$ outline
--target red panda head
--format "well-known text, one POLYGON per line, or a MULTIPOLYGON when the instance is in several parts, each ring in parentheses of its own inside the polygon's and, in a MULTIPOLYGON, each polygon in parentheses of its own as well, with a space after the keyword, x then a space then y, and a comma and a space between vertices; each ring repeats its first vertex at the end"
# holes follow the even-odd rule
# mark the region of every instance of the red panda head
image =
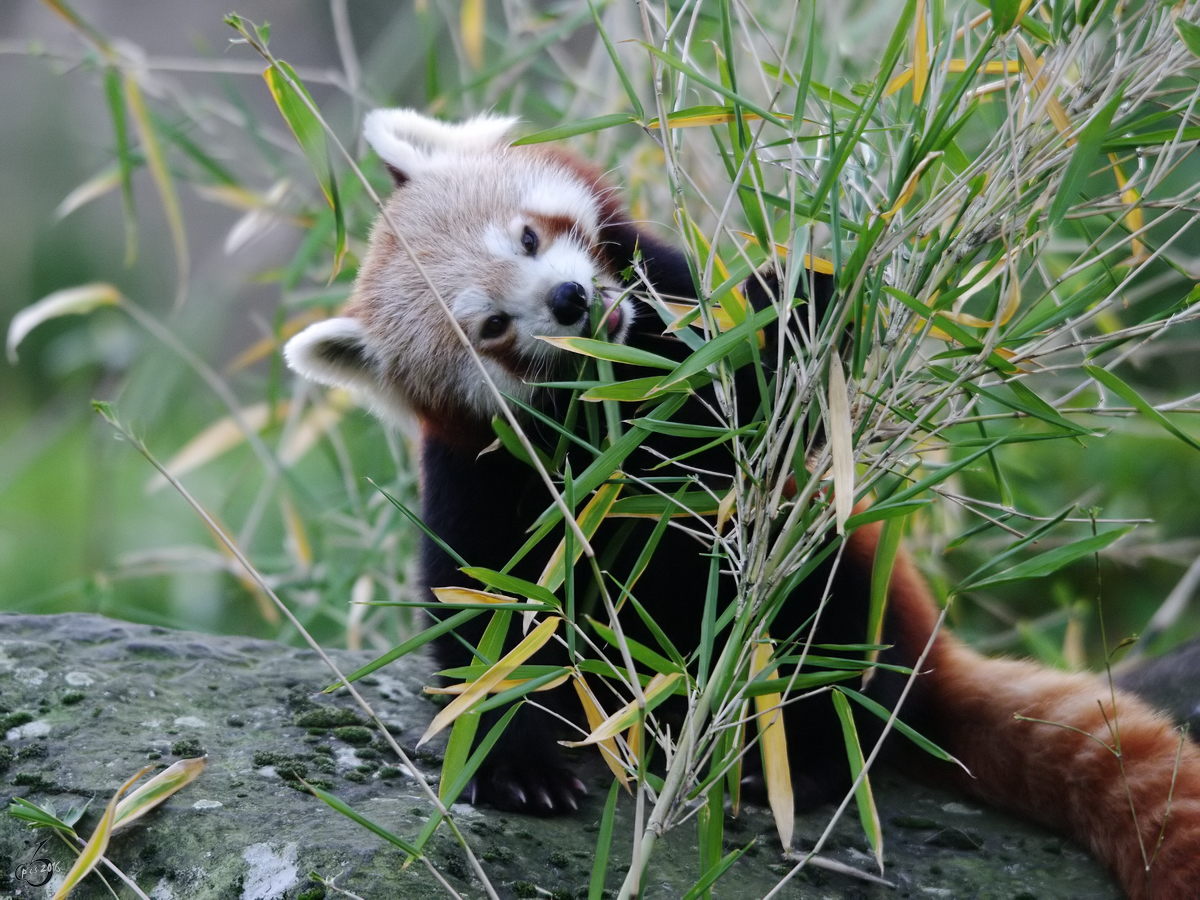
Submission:
POLYGON ((597 174, 578 161, 554 149, 510 147, 507 138, 516 120, 483 115, 458 124, 443 123, 407 109, 373 111, 366 119, 364 134, 391 171, 397 186, 375 226, 344 316, 312 325, 287 343, 284 355, 292 369, 317 382, 351 388, 387 420, 414 413, 426 423, 446 427, 489 421, 499 405, 438 301, 440 295, 500 391, 528 402, 532 395, 531 382, 558 376, 568 355, 538 337, 588 334, 591 307, 603 303, 610 340, 623 340, 632 313, 627 302, 618 303, 619 274, 606 270, 599 248, 601 226, 617 209, 597 174))

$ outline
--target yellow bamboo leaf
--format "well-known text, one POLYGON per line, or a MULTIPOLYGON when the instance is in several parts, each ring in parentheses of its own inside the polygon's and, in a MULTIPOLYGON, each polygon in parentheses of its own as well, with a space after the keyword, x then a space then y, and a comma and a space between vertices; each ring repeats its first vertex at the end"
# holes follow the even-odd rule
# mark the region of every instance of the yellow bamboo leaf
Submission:
MULTIPOLYGON (((560 742, 566 747, 590 746, 612 738, 631 727, 640 718, 641 710, 636 700, 632 700, 619 710, 607 718, 582 741, 570 742, 560 742)), ((663 700, 672 691, 675 684, 683 676, 683 672, 674 672, 667 674, 659 673, 654 676, 643 691, 647 710, 663 700)))
MULTIPOLYGON (((729 123, 734 120, 735 115, 732 110, 727 112, 706 112, 668 117, 671 128, 681 128, 704 127, 729 123)), ((762 119, 760 115, 747 111, 742 111, 742 121, 754 121, 762 119)), ((651 129, 658 129, 660 125, 659 118, 655 118, 646 125, 651 129)), ((784 121, 790 121, 793 117, 787 114, 776 113, 777 118, 784 121)))
MULTIPOLYGON (((1016 39, 1019 54, 1027 77, 1039 96, 1049 91, 1049 84, 1045 76, 1041 74, 1042 60, 1034 56, 1033 51, 1018 33, 1016 39)), ((1075 140, 1068 116, 1057 98, 1052 95, 1047 98, 1046 107, 1048 115, 1057 130, 1063 136, 1067 146, 1074 146, 1075 140)))
MULTIPOLYGON (((663 300, 661 304, 676 316, 676 320, 667 326, 667 331, 677 331, 689 325, 698 326, 699 320, 697 304, 663 300)), ((719 305, 710 305, 709 311, 718 330, 724 332, 735 326, 737 322, 719 305)))
POLYGON ((643 723, 639 720, 635 720, 626 733, 626 741, 631 757, 635 759, 640 758, 641 752, 643 732, 644 732, 643 723))
POLYGON ((68 895, 95 867, 102 859, 112 833, 117 806, 121 796, 128 788, 152 768, 148 766, 143 768, 123 784, 110 800, 96 828, 84 847, 75 863, 68 872, 62 884, 54 896, 53 900, 64 900, 68 895))
POLYGON ((917 0, 913 24, 913 101, 915 105, 921 102, 928 79, 929 61, 928 35, 925 11, 925 0, 917 0))
MULTIPOLYGON (((705 252, 712 254, 715 271, 722 281, 728 280, 729 272, 719 254, 712 251, 711 245, 697 224, 693 226, 692 231, 695 239, 705 252)), ((726 311, 735 324, 739 324, 744 319, 747 302, 743 293, 740 288, 736 287, 730 291, 726 311)))
MULTIPOLYGON (((241 425, 231 416, 225 416, 207 427, 181 448, 164 466, 172 476, 178 478, 211 461, 243 443, 246 436, 241 425)), ((272 419, 271 407, 265 402, 241 409, 239 417, 246 428, 256 433, 262 431, 272 419)), ((156 474, 147 481, 146 492, 151 494, 169 483, 163 474, 156 474)), ((281 401, 274 406, 274 417, 277 422, 286 417, 290 406, 290 401, 281 401)))
POLYGON ((726 524, 729 520, 732 514, 736 504, 737 492, 736 488, 731 488, 721 500, 719 506, 715 526, 718 534, 722 533, 726 524))
POLYGON ((489 692, 493 686, 506 679, 509 674, 551 639, 561 620, 559 616, 551 616, 539 625, 507 654, 494 664, 478 679, 471 683, 469 687, 435 716, 416 746, 421 746, 467 711, 489 692))
POLYGON ((207 756, 179 760, 158 774, 125 798, 117 805, 112 826, 113 832, 131 823, 195 780, 204 770, 207 760, 207 756))
POLYGON ((853 512, 855 488, 853 425, 850 410, 848 389, 839 354, 835 347, 831 352, 829 367, 828 398, 828 426, 832 463, 836 526, 838 534, 845 534, 845 523, 853 512))
MULTIPOLYGON (((590 540, 620 494, 623 484, 610 482, 599 487, 577 518, 577 522, 584 536, 590 540)), ((538 584, 552 591, 561 586, 565 579, 565 539, 559 542, 539 579, 538 584)), ((573 561, 578 561, 583 551, 579 541, 574 541, 573 546, 573 561)), ((618 470, 612 477, 619 480, 624 476, 618 470)))
POLYGON ((486 605, 502 603, 507 604, 521 602, 537 602, 472 588, 462 587, 440 587, 431 589, 436 598, 441 602, 446 603, 477 605, 486 605))
MULTIPOLYGON (((1016 60, 989 60, 976 71, 986 74, 1019 73, 1021 64, 1016 60)), ((885 91, 885 96, 890 96, 897 92, 913 80, 914 72, 913 67, 907 67, 901 73, 890 80, 885 91)), ((947 62, 947 71, 951 74, 964 74, 967 69, 968 61, 964 59, 952 59, 947 62)), ((998 87, 1002 87, 1002 83, 998 83, 998 87)))
MULTIPOLYGON (((427 686, 423 688, 424 693, 432 695, 461 695, 474 687, 475 682, 465 682, 444 686, 427 686)), ((518 687, 532 679, 506 679, 493 684, 488 688, 487 693, 494 694, 518 687)), ((564 674, 537 688, 533 692, 535 693, 552 689, 561 685, 571 676, 569 672, 564 674)))
MULTIPOLYGON (((572 682, 586 716, 589 729, 593 732, 605 721, 605 717, 594 697, 582 674, 576 669, 572 682)), ((609 738, 598 743, 603 759, 614 776, 628 792, 631 792, 629 776, 623 762, 621 754, 615 738, 609 738)))
POLYGON ((920 177, 929 165, 945 154, 939 150, 926 155, 908 177, 904 184, 900 195, 889 211, 882 214, 882 219, 889 220, 905 205, 911 200, 916 191, 920 177))
MULTIPOLYGON (((810 269, 820 274, 830 275, 834 274, 834 267, 832 261, 806 253, 803 257, 803 264, 805 268, 810 269)), ((775 253, 781 258, 786 258, 788 254, 788 247, 781 243, 775 243, 775 253)), ((735 233, 757 247, 758 242, 754 235, 740 231, 735 233)))
POLYGON ((113 286, 106 283, 92 283, 53 292, 21 310, 11 320, 7 336, 6 346, 9 362, 17 363, 17 348, 27 335, 40 324, 63 315, 85 314, 101 306, 117 306, 123 302, 122 294, 113 286))
MULTIPOLYGON (((785 852, 790 851, 794 822, 794 797, 790 773, 786 733, 783 723, 782 694, 772 693, 754 697, 768 798, 777 830, 785 852)), ((764 639, 755 644, 752 655, 750 677, 755 678, 766 668, 771 658, 772 646, 764 634, 764 639)), ((772 673, 766 681, 778 680, 778 673, 772 673)))
MULTIPOLYGON (((1130 208, 1125 216, 1127 226, 1130 231, 1136 233, 1141 231, 1144 226, 1144 217, 1142 208, 1140 204, 1141 194, 1136 188, 1127 187, 1128 179, 1118 162, 1115 154, 1109 154, 1121 199, 1130 208)), ((1143 242, 1134 237, 1131 242, 1131 256, 1130 263, 1135 264, 1144 260, 1147 256, 1143 242)))
POLYGON ((479 70, 483 64, 486 23, 486 0, 462 0, 460 15, 461 37, 466 58, 474 70, 479 70))
POLYGON ((900 90, 913 79, 913 69, 909 67, 890 80, 885 90, 885 96, 891 96, 900 90))

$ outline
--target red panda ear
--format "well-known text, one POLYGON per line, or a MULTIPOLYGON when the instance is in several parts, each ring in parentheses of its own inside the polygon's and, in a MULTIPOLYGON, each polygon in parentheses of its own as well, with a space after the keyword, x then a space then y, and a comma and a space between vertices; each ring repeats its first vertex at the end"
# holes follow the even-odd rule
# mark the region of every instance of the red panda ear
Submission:
POLYGON ((284 348, 284 357, 289 367, 302 376, 317 383, 373 393, 378 390, 378 367, 376 359, 367 342, 365 332, 358 320, 346 317, 328 319, 310 326, 289 340, 284 348))
POLYGON ((384 162, 398 187, 437 163, 445 154, 462 153, 481 153, 503 147, 507 144, 509 134, 518 121, 514 118, 484 114, 459 123, 448 123, 429 117, 410 109, 377 109, 368 114, 364 121, 364 136, 384 162))

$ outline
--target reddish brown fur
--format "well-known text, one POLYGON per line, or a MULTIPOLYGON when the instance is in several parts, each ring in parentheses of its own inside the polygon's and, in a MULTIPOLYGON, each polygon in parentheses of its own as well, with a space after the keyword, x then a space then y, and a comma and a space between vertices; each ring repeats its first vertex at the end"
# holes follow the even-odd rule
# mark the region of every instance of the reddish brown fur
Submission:
MULTIPOLYGON (((1114 693, 1104 677, 1050 670, 1029 662, 983 657, 944 630, 938 634, 920 676, 942 729, 943 746, 970 770, 970 776, 958 769, 939 768, 938 778, 950 777, 960 789, 994 805, 1011 809, 1073 836, 1110 867, 1132 900, 1188 900, 1200 897, 1200 749, 1162 716, 1131 694, 1114 693), (1054 724, 1019 721, 1017 715, 1054 724), (1113 752, 1119 733, 1120 759, 1113 752)), ((889 591, 889 620, 895 623, 897 641, 919 655, 937 622, 937 605, 911 562, 902 552, 896 560, 889 591)), ((870 565, 878 539, 879 525, 862 527, 851 537, 848 552, 854 565, 870 565)))

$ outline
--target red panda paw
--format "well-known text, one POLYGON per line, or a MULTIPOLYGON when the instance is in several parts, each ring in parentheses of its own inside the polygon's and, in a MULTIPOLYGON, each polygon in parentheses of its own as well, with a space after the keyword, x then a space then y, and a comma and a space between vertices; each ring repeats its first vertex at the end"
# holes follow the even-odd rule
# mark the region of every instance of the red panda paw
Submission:
POLYGON ((500 762, 495 765, 485 764, 467 788, 464 798, 473 804, 482 804, 504 811, 543 816, 569 815, 577 811, 587 790, 583 782, 564 766, 554 764, 529 766, 500 762))

